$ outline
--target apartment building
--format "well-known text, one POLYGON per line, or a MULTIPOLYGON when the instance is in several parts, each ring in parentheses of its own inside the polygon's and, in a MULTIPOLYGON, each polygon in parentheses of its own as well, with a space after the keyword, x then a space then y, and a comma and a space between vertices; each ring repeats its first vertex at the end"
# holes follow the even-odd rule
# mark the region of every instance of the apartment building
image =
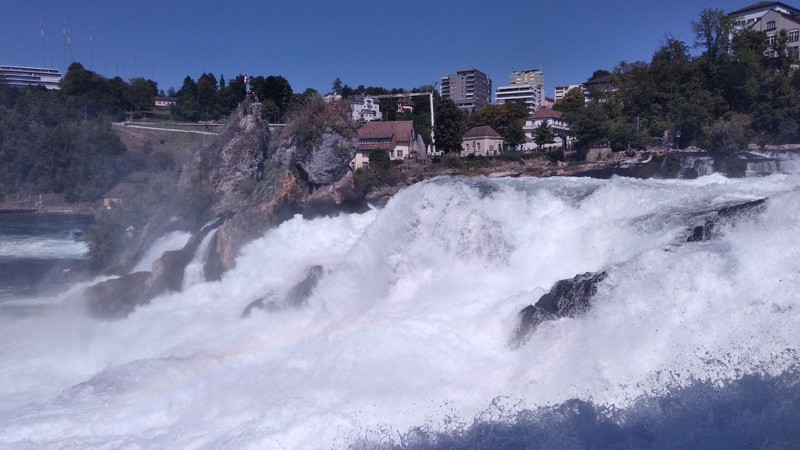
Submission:
POLYGON ((473 112, 487 105, 491 104, 492 94, 492 81, 488 75, 476 69, 471 69, 458 71, 455 75, 446 76, 441 79, 440 93, 442 98, 453 100, 459 108, 465 111, 473 112))

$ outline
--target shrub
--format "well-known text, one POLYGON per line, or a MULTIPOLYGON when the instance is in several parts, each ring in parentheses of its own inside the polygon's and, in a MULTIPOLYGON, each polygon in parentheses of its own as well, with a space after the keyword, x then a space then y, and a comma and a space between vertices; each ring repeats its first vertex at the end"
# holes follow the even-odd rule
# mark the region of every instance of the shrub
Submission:
POLYGON ((369 167, 379 173, 386 172, 389 168, 391 164, 391 160, 389 154, 384 150, 372 150, 369 154, 369 167))
POLYGON ((738 122, 732 121, 718 121, 712 125, 710 132, 710 143, 709 148, 711 151, 726 152, 732 152, 746 148, 747 144, 743 128, 738 122))
POLYGON ((565 153, 564 153, 563 149, 559 148, 557 149, 548 151, 547 154, 548 159, 552 162, 564 161, 565 157, 565 153))

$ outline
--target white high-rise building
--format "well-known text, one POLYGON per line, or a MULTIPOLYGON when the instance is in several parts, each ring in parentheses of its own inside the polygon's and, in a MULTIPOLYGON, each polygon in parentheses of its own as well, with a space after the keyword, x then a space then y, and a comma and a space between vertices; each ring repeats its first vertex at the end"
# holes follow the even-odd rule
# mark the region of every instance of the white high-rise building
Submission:
POLYGON ((7 85, 16 87, 43 86, 48 89, 52 90, 56 90, 60 89, 61 74, 57 69, 25 67, 19 66, 0 66, 0 78, 7 85))
POLYGON ((516 102, 522 102, 526 104, 530 112, 533 113, 543 105, 544 97, 543 87, 535 85, 524 84, 522 85, 516 85, 499 87, 495 93, 496 103, 501 104, 516 102))

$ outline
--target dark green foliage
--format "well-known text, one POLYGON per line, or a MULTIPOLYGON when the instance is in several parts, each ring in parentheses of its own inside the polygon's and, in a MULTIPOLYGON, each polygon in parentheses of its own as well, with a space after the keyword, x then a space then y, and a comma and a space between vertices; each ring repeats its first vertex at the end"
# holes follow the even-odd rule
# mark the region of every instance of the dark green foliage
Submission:
POLYGON ((157 214, 169 216, 187 205, 193 199, 182 198, 178 195, 176 187, 176 177, 174 173, 163 171, 161 172, 138 172, 131 175, 128 180, 130 187, 123 195, 121 203, 116 203, 109 209, 104 209, 96 215, 95 223, 88 237, 88 263, 91 270, 98 271, 105 269, 125 246, 130 238, 126 233, 127 228, 132 226, 134 230, 141 230, 157 214))
POLYGON ((523 144, 525 141, 525 137, 523 127, 525 119, 529 114, 527 107, 524 103, 511 102, 511 103, 485 106, 468 117, 467 124, 467 129, 480 126, 490 126, 502 136, 506 145, 513 147, 523 144))
POLYGON ((747 144, 745 138, 743 127, 738 123, 734 121, 718 121, 713 124, 710 131, 710 144, 709 149, 713 151, 726 152, 731 152, 746 149, 747 144))
POLYGON ((546 119, 541 125, 534 129, 534 142, 541 148, 543 145, 553 143, 555 142, 555 136, 552 131, 546 119))
POLYGON ((382 150, 374 150, 369 152, 369 167, 380 173, 388 170, 391 164, 390 156, 386 151, 382 150))
POLYGON ((552 162, 564 161, 565 157, 565 153, 564 153, 563 149, 559 148, 557 149, 548 151, 547 154, 548 159, 552 162))
POLYGON ((466 132, 464 112, 458 108, 453 100, 445 99, 439 99, 435 105, 435 112, 436 116, 435 123, 435 145, 437 150, 448 153, 453 152, 458 153, 461 149, 463 136, 466 132))

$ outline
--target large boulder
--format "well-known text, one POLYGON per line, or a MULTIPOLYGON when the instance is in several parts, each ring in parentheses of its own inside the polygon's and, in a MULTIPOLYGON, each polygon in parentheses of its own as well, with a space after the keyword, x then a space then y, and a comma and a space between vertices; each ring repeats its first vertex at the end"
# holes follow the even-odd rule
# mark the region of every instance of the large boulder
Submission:
POLYGON ((513 338, 514 345, 522 345, 541 322, 566 317, 574 317, 584 314, 591 306, 592 297, 597 293, 597 285, 608 277, 606 271, 594 273, 588 272, 576 276, 571 279, 560 280, 544 295, 534 304, 527 307, 520 311, 519 323, 513 338))

